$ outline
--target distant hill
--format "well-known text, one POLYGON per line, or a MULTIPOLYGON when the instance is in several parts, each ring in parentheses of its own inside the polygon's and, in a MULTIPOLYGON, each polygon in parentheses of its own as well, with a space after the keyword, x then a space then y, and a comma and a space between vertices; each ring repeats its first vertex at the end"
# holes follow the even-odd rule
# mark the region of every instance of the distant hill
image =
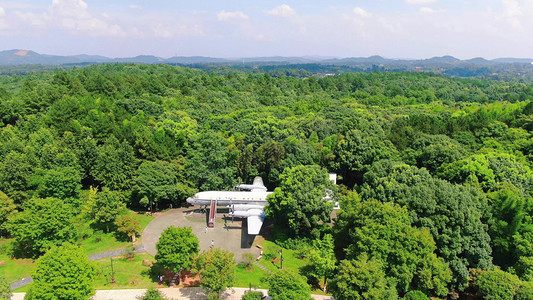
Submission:
POLYGON ((272 56, 268 57, 218 58, 199 56, 186 57, 182 56, 163 58, 150 55, 141 55, 133 57, 119 58, 111 58, 103 56, 85 54, 69 56, 63 56, 40 54, 30 50, 12 50, 0 51, 0 66, 34 65, 55 66, 66 66, 111 63, 171 64, 190 66, 205 68, 216 65, 243 68, 253 68, 269 66, 290 69, 300 68, 304 65, 309 64, 313 66, 305 69, 311 69, 319 73, 327 69, 330 74, 336 68, 341 72, 349 70, 366 71, 424 71, 440 73, 449 76, 466 77, 505 74, 511 74, 523 76, 533 76, 533 58, 500 58, 489 60, 479 57, 466 60, 461 60, 452 56, 433 57, 428 59, 397 59, 385 58, 381 56, 337 58, 316 56, 294 57, 272 56))

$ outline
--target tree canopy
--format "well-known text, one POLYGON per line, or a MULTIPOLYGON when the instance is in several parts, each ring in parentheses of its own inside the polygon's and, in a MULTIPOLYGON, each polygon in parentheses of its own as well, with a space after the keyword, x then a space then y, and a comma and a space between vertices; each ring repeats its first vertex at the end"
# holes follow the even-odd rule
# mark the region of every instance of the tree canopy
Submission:
POLYGON ((184 228, 171 226, 164 231, 156 245, 157 253, 155 258, 160 265, 165 268, 177 273, 182 270, 190 270, 193 266, 194 260, 199 251, 199 242, 197 237, 192 233, 192 229, 189 227, 184 228))
POLYGON ((330 214, 333 208, 333 204, 326 197, 326 193, 334 188, 332 183, 329 179, 328 174, 324 169, 316 165, 299 166, 287 169, 280 176, 280 187, 276 188, 273 194, 268 197, 269 204, 266 208, 267 215, 275 220, 279 224, 286 225, 290 234, 294 236, 303 235, 318 234, 314 230, 319 227, 320 222, 328 222, 330 218, 330 214))
POLYGON ((24 203, 24 210, 14 215, 10 220, 7 227, 15 241, 16 249, 25 255, 33 257, 38 257, 54 246, 60 245, 64 242, 75 240, 76 231, 72 222, 75 215, 75 213, 71 205, 67 204, 62 200, 57 198, 47 198, 43 199, 37 198, 32 198, 24 203))
POLYGON ((89 299, 94 293, 94 280, 96 276, 96 269, 89 260, 85 252, 77 246, 69 243, 66 243, 59 247, 54 247, 43 256, 37 260, 36 268, 32 275, 34 283, 26 295, 25 299, 43 299, 74 300, 89 299))
POLYGON ((234 254, 228 251, 217 248, 212 248, 208 251, 205 251, 200 254, 196 262, 200 277, 201 277, 201 285, 210 299, 219 299, 220 293, 233 285, 235 278, 235 263, 234 254))
MULTIPOLYGON (((185 204, 185 199, 200 190, 230 190, 237 184, 261 175, 268 190, 273 190, 267 213, 274 225, 274 241, 314 251, 313 277, 334 265, 345 268, 343 281, 364 293, 388 296, 393 287, 401 297, 415 290, 432 297, 442 295, 445 289, 453 293, 476 290, 471 280, 479 269, 485 271, 498 268, 525 281, 533 279, 533 225, 532 178, 533 82, 526 76, 487 74, 482 78, 452 78, 436 73, 394 71, 382 72, 380 67, 366 69, 310 64, 276 66, 266 65, 229 67, 217 64, 188 67, 142 64, 107 64, 75 67, 61 66, 53 69, 35 66, 0 67, 0 183, 0 201, 0 235, 14 238, 13 255, 38 257, 57 244, 76 240, 74 227, 89 215, 94 230, 117 230, 132 235, 135 223, 122 215, 125 207, 139 211, 164 209, 185 204), (332 212, 329 200, 343 199, 342 212, 332 212), (337 188, 333 188, 326 173, 337 173, 337 188), (385 276, 384 282, 368 275, 367 268, 385 276), (335 258, 331 256, 328 234, 335 240, 335 258), (350 278, 353 268, 348 265, 364 268, 350 278), (338 214, 332 229, 329 218, 338 214), (366 215, 355 211, 362 208, 366 215)), ((197 250, 177 259, 186 265, 197 250)), ((516 293, 527 297, 528 287, 522 284, 516 293)), ((169 254, 179 251, 169 246, 169 254)))
POLYGON ((289 269, 282 269, 270 275, 269 282, 269 288, 268 295, 274 300, 292 299, 297 300, 307 300, 311 299, 310 294, 310 289, 304 277, 300 275, 289 269))

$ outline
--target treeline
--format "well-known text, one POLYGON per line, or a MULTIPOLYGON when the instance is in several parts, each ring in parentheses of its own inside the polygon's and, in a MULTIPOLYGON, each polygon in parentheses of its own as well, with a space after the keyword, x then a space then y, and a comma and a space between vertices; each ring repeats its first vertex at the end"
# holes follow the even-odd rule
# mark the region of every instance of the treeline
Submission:
MULTIPOLYGON (((133 209, 160 209, 184 204, 185 199, 199 190, 230 189, 240 180, 247 183, 259 174, 270 189, 280 186, 283 170, 303 165, 317 165, 339 175, 343 207, 333 231, 303 231, 292 237, 313 237, 333 233, 338 259, 346 260, 345 266, 362 265, 379 270, 392 280, 382 284, 402 295, 414 289, 441 296, 450 291, 465 291, 475 269, 490 269, 495 264, 527 281, 533 280, 533 216, 531 163, 533 156, 533 83, 453 79, 433 74, 411 73, 348 73, 323 78, 311 77, 300 79, 290 76, 228 71, 223 75, 208 74, 199 70, 163 65, 110 64, 69 70, 0 77, 0 184, 2 211, 0 217, 2 235, 17 237, 24 226, 19 215, 32 206, 48 206, 69 211, 73 217, 83 211, 97 215, 96 208, 113 210, 125 204, 133 209), (401 258, 393 253, 415 253, 420 250, 417 257, 401 258), (393 248, 404 243, 413 243, 412 248, 393 248), (93 204, 108 199, 112 205, 93 204), (415 262, 402 265, 402 258, 415 262), (408 272, 413 268, 427 272, 408 272), (93 210, 83 207, 89 202, 93 210), (386 247, 383 238, 391 243, 386 247)), ((61 244, 62 237, 57 235, 41 247, 27 250, 38 256, 53 244, 61 244)), ((101 220, 103 228, 113 227, 112 216, 101 220)))

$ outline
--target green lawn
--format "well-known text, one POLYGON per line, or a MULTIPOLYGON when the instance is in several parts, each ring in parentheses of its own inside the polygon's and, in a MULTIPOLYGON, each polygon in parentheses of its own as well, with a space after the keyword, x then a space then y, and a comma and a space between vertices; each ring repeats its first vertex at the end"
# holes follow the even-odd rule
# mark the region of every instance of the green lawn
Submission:
POLYGON ((132 260, 122 257, 117 257, 113 258, 113 268, 115 275, 115 279, 116 283, 111 283, 111 262, 110 258, 99 260, 95 262, 97 268, 98 274, 95 284, 95 289, 123 289, 157 287, 157 282, 152 281, 149 275, 151 266, 146 266, 141 263, 144 259, 149 260, 152 262, 156 260, 151 255, 144 253, 142 254, 137 254, 132 260))
MULTIPOLYGON (((88 255, 94 254, 111 250, 125 248, 132 244, 131 242, 126 240, 122 241, 117 239, 114 232, 106 233, 100 230, 96 230, 90 227, 88 223, 82 224, 78 230, 85 236, 85 239, 80 239, 78 242, 88 255)), ((9 247, 1 246, 11 241, 6 239, 4 240, 0 240, 0 261, 5 261, 5 265, 0 266, 0 274, 4 275, 10 283, 31 275, 34 268, 34 260, 30 259, 13 259, 8 256, 5 250, 9 247)), ((154 216, 129 211, 128 214, 134 215, 139 222, 142 231, 154 218, 154 216)), ((26 292, 28 288, 27 286, 16 290, 16 292, 26 292)))
MULTIPOLYGON (((272 241, 267 240, 260 242, 264 249, 264 255, 266 258, 259 261, 260 264, 264 266, 268 269, 274 272, 280 269, 280 259, 279 250, 282 249, 283 257, 283 268, 293 269, 295 271, 301 274, 301 268, 309 264, 309 262, 305 259, 300 259, 299 257, 300 255, 298 250, 292 250, 283 248, 279 246, 272 241), (278 259, 272 260, 267 256, 275 257, 278 259)), ((312 287, 312 294, 325 294, 322 289, 316 287, 312 287)), ((323 285, 323 279, 321 279, 319 284, 323 285)), ((267 286, 266 282, 264 285, 267 286)))
POLYGON ((296 272, 300 272, 300 268, 308 264, 307 260, 303 260, 298 257, 299 255, 298 251, 286 249, 279 246, 272 241, 264 240, 261 244, 264 249, 264 258, 258 262, 268 269, 274 272, 280 269, 280 258, 279 251, 281 248, 283 255, 283 268, 287 268, 295 270, 296 272), (268 256, 278 258, 272 261, 268 256))
POLYGON ((239 287, 246 287, 246 288, 250 287, 250 283, 253 287, 260 288, 268 288, 268 284, 266 280, 268 274, 257 267, 252 265, 251 270, 246 270, 242 264, 236 266, 236 276, 234 286, 239 287))
MULTIPOLYGON (((79 243, 84 249, 88 255, 99 253, 112 250, 124 248, 132 244, 128 241, 122 240, 118 240, 113 232, 109 233, 106 233, 100 230, 94 230, 88 227, 88 223, 83 226, 87 226, 86 230, 88 237, 79 241, 79 243)), ((137 213, 129 210, 128 214, 133 215, 138 220, 140 225, 141 231, 154 219, 154 216, 143 214, 145 213, 137 213)))
POLYGON ((13 282, 21 279, 28 276, 33 271, 34 267, 34 259, 13 259, 7 254, 10 242, 12 241, 8 239, 4 239, 0 241, 0 261, 2 261, 6 264, 0 266, 0 274, 6 277, 8 282, 13 282))

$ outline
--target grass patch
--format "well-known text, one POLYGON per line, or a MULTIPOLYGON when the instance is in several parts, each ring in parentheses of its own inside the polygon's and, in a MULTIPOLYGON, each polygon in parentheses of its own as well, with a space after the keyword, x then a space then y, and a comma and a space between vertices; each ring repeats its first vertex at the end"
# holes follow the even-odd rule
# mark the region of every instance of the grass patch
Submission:
POLYGON ((131 214, 138 220, 141 230, 140 230, 142 234, 142 232, 147 225, 155 218, 155 216, 147 214, 143 212, 140 212, 128 211, 128 214, 131 214))
MULTIPOLYGON (((115 232, 106 233, 100 230, 96 230, 90 227, 88 223, 81 225, 85 227, 82 231, 82 236, 86 236, 86 238, 79 241, 80 246, 85 250, 88 255, 119 249, 128 247, 132 243, 128 240, 121 240, 117 239, 115 232)), ((142 232, 147 225, 154 219, 154 216, 143 214, 145 213, 137 213, 129 210, 127 214, 134 216, 139 222, 140 227, 142 232)))
POLYGON ((235 275, 236 274, 234 286, 238 287, 242 287, 249 288, 251 283, 253 289, 254 285, 257 288, 268 288, 267 278, 268 274, 260 269, 256 266, 252 265, 251 270, 246 270, 243 264, 236 265, 235 275))
POLYGON ((265 240, 260 243, 264 248, 264 254, 263 259, 260 260, 259 263, 268 269, 274 272, 280 269, 281 265, 280 260, 279 250, 282 250, 283 256, 283 268, 292 269, 297 272, 300 273, 300 268, 308 264, 308 262, 299 258, 299 251, 295 250, 286 249, 279 246, 273 242, 268 240, 265 240))
POLYGON ((0 274, 6 278, 9 283, 14 282, 23 278, 29 276, 35 267, 34 260, 32 259, 12 259, 10 256, 12 239, 4 239, 0 241, 0 261, 4 261, 5 265, 0 266, 0 274))
MULTIPOLYGON (((84 238, 80 238, 77 242, 85 251, 89 255, 119 249, 125 248, 131 245, 131 242, 127 240, 118 240, 114 232, 106 233, 102 231, 91 228, 90 222, 86 222, 78 226, 79 236, 84 238)), ((0 274, 4 275, 9 282, 12 283, 23 278, 30 276, 35 267, 35 261, 32 259, 13 259, 9 256, 11 239, 0 240, 0 261, 5 261, 5 265, 0 267, 0 274)), ((131 211, 128 211, 128 214, 133 215, 139 222, 142 232, 147 225, 156 217, 131 211)), ((18 292, 27 292, 28 286, 15 290, 18 292)))
POLYGON ((153 257, 146 253, 134 255, 133 261, 123 257, 117 257, 113 258, 113 268, 115 275, 115 279, 116 283, 111 283, 111 271, 110 260, 109 258, 100 260, 94 262, 96 265, 98 271, 98 275, 95 282, 95 289, 118 289, 141 288, 156 287, 158 283, 153 281, 149 274, 151 266, 146 266, 141 263, 145 259, 155 261, 153 257))
POLYGON ((106 233, 96 230, 87 238, 79 241, 78 243, 85 251, 89 255, 103 252, 118 249, 124 248, 132 244, 130 242, 117 240, 117 239, 114 233, 106 233))

